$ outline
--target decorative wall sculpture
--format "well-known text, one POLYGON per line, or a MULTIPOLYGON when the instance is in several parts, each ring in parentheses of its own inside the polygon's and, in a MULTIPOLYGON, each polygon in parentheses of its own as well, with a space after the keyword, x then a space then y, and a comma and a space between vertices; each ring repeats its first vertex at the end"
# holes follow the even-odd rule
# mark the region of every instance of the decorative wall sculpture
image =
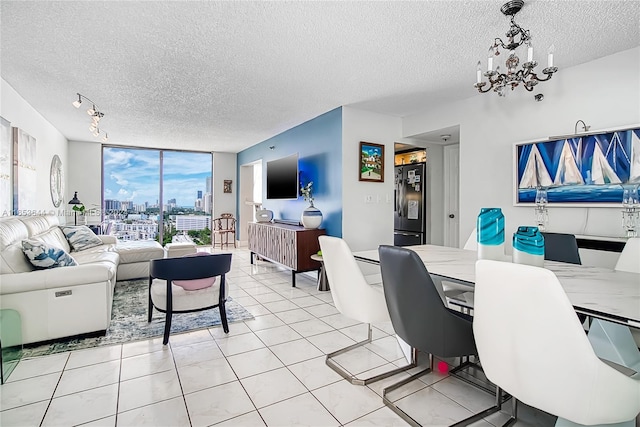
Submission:
POLYGON ((11 213, 13 208, 12 173, 12 143, 10 122, 1 117, 0 118, 0 216, 9 216, 11 213))
POLYGON ((36 153, 36 139, 21 129, 13 127, 13 145, 14 173, 13 182, 14 186, 13 213, 16 215, 26 214, 31 210, 36 210, 37 206, 36 191, 37 186, 36 153))

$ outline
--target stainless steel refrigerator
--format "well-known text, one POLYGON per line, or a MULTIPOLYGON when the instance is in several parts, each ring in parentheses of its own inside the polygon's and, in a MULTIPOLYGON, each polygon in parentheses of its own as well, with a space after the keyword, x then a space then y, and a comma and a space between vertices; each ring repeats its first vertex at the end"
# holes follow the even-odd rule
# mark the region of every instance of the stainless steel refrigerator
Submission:
POLYGON ((425 233, 426 231, 426 217, 425 163, 415 163, 399 166, 395 166, 394 181, 394 245, 399 246, 417 245, 426 243, 425 233))

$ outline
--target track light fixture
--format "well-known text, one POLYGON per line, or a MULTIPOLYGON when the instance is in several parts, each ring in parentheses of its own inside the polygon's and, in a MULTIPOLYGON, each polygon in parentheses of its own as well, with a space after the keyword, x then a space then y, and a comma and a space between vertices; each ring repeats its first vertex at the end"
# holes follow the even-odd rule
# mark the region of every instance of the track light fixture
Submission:
POLYGON ((78 92, 78 100, 73 102, 72 104, 75 108, 79 108, 81 106, 82 102, 82 97, 78 92))
POLYGON ((76 108, 80 108, 80 107, 84 100, 91 104, 91 107, 87 109, 87 114, 91 117, 91 121, 89 129, 93 136, 98 137, 102 134, 104 134, 102 141, 105 142, 108 140, 107 132, 103 130, 102 133, 99 127, 100 120, 104 117, 104 113, 101 112, 94 102, 85 96, 77 92, 78 99, 71 104, 76 108))

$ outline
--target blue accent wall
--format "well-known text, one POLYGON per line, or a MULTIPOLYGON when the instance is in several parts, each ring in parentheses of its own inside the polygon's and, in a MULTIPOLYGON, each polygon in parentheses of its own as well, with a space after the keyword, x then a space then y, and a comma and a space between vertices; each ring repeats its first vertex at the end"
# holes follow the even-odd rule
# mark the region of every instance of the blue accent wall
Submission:
POLYGON ((238 174, 237 179, 239 183, 240 166, 262 159, 263 189, 263 207, 274 212, 274 218, 299 221, 303 210, 309 205, 301 196, 296 200, 274 200, 266 199, 266 162, 293 154, 298 152, 300 178, 303 183, 313 181, 314 206, 323 212, 323 222, 321 226, 330 236, 342 237, 342 107, 339 107, 242 151, 237 154, 238 174), (275 147, 272 151, 269 146, 275 147))

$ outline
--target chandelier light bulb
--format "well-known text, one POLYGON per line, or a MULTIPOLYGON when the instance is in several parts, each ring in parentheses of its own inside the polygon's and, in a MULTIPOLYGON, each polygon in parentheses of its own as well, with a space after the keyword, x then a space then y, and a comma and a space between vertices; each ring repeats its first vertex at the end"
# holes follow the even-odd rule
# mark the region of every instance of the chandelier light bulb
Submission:
POLYGON ((98 128, 96 128, 93 133, 93 136, 96 137, 100 134, 100 132, 98 128))
POLYGON ((529 62, 529 63, 533 61, 533 47, 531 43, 529 43, 527 51, 527 62, 529 62))
POLYGON ((549 47, 548 52, 548 68, 554 67, 553 66, 553 55, 555 50, 555 46, 553 44, 549 47))
POLYGON ((95 124, 92 123, 89 127, 90 132, 91 132, 95 131, 96 127, 95 124))
POLYGON ((490 47, 488 53, 487 71, 491 72, 492 70, 493 72, 493 62, 494 52, 493 47, 490 47))
POLYGON ((108 140, 108 135, 106 132, 103 138, 102 137, 102 142, 107 142, 108 140))
POLYGON ((91 108, 87 110, 87 114, 91 116, 95 115, 96 111, 96 108, 94 104, 91 108))

